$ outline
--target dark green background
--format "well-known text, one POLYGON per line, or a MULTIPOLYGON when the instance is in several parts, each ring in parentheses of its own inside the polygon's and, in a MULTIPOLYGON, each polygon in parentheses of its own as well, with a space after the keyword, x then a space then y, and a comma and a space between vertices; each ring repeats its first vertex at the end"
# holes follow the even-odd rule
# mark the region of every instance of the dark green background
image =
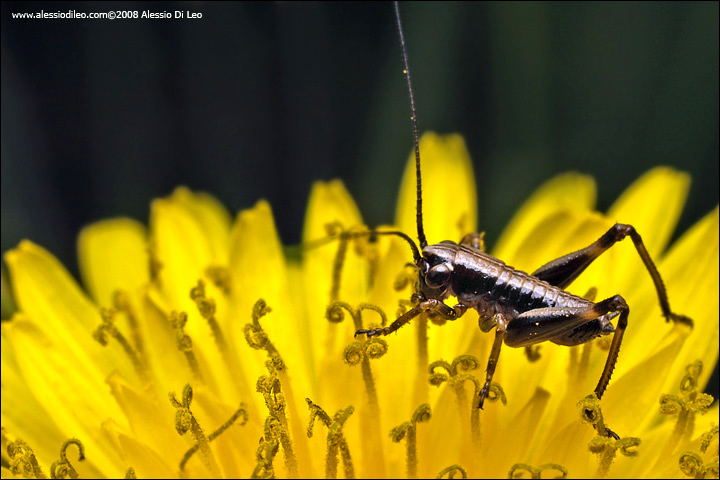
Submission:
MULTIPOLYGON (((75 236, 84 223, 124 214, 146 222, 150 199, 167 194, 178 184, 212 192, 232 210, 250 207, 261 196, 271 201, 283 243, 298 243, 308 194, 313 180, 339 177, 345 181, 369 225, 392 222, 399 179, 411 147, 410 116, 391 4, 383 3, 221 3, 4 3, 2 10, 2 251, 12 248, 21 238, 30 238, 53 251, 76 274, 75 236), (49 11, 190 11, 203 13, 200 20, 16 20, 10 12, 49 11)), ((593 175, 599 183, 599 209, 605 209, 637 177, 652 166, 666 164, 691 173, 694 181, 678 233, 693 224, 718 203, 718 3, 457 3, 445 2, 401 5, 421 130, 463 133, 475 164, 481 226, 491 246, 520 203, 540 184, 560 171, 577 170, 593 175)))

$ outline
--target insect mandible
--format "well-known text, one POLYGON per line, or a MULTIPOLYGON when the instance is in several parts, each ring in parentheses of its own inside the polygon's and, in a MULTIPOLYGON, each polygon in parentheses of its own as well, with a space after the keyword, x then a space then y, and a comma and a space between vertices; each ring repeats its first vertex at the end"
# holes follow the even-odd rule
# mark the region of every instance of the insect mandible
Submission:
POLYGON ((547 341, 566 346, 580 345, 603 335, 613 335, 603 370, 594 392, 598 399, 602 398, 610 380, 628 322, 630 308, 621 294, 596 302, 572 294, 565 290, 593 261, 619 241, 630 237, 654 284, 663 316, 669 321, 693 324, 689 318, 672 312, 664 284, 638 232, 630 225, 617 223, 591 245, 551 261, 530 274, 517 270, 479 249, 480 234, 467 234, 460 242, 446 241, 430 245, 425 238, 422 215, 422 193, 418 125, 405 43, 397 1, 394 6, 411 106, 417 187, 416 220, 419 248, 407 234, 395 231, 374 232, 378 234, 400 236, 411 246, 418 275, 415 291, 411 298, 412 307, 388 326, 383 328, 356 330, 355 336, 364 334, 368 336, 387 335, 396 331, 423 312, 451 320, 459 319, 469 308, 478 311, 480 329, 486 333, 495 328, 495 336, 488 361, 485 381, 476 404, 481 409, 488 395, 503 343, 510 347, 527 347, 547 341), (443 302, 452 296, 459 302, 451 308, 443 302), (611 321, 618 318, 616 327, 611 321))

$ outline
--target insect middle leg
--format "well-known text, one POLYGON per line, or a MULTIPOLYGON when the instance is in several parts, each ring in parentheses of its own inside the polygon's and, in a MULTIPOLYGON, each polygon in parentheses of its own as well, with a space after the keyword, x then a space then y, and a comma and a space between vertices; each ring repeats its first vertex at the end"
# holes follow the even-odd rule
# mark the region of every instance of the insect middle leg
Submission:
POLYGON ((595 242, 587 247, 554 260, 538 268, 532 275, 553 285, 564 289, 574 281, 592 262, 616 243, 630 235, 636 249, 653 281, 662 311, 664 317, 669 321, 684 323, 692 326, 692 320, 684 315, 676 314, 671 311, 665 286, 655 265, 649 255, 641 237, 632 225, 617 223, 595 242))
POLYGON ((500 353, 507 326, 507 321, 502 313, 497 313, 492 318, 492 323, 494 323, 496 327, 496 332, 486 370, 486 380, 479 394, 478 408, 482 409, 483 407, 484 401, 488 396, 492 379, 494 375, 499 358, 500 353))

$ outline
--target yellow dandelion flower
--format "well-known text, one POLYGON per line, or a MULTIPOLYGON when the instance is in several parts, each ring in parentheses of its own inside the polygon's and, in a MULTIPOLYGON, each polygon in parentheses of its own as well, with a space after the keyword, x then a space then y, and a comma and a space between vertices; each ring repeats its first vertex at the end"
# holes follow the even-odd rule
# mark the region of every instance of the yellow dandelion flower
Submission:
MULTIPOLYGON (((359 211, 339 181, 315 184, 309 203, 302 248, 282 250, 269 205, 263 201, 234 218, 212 197, 182 188, 152 204, 149 228, 127 218, 99 222, 81 231, 78 244, 83 290, 49 252, 27 240, 5 255, 17 307, 13 319, 2 324, 2 475, 93 477, 331 477, 538 476, 697 477, 718 475, 718 405, 702 391, 718 356, 718 208, 666 249, 690 184, 686 174, 659 166, 634 183, 605 215, 594 211, 594 182, 581 174, 564 174, 543 185, 511 221, 492 253, 517 268, 530 271, 556 257, 591 244, 616 221, 635 225, 662 274, 674 310, 692 318, 695 326, 663 322, 653 284, 631 242, 621 242, 596 260, 568 290, 582 296, 592 289, 599 300, 621 292, 632 310, 616 368, 602 401, 591 396, 608 353, 603 339, 571 348, 545 343, 531 350, 503 348, 485 409, 473 408, 494 336, 480 332, 475 311, 442 326, 422 315, 394 335, 383 337, 352 336, 356 330, 389 323, 408 305, 414 283, 407 244, 396 237, 339 234, 364 230, 359 211), (608 425, 620 438, 597 435, 608 425)), ((422 138, 425 183, 425 227, 429 241, 456 240, 476 229, 476 198, 471 180, 470 162, 461 137, 428 135, 422 138), (451 193, 438 186, 454 185, 451 193)), ((406 172, 397 211, 397 227, 407 233, 415 232, 413 165, 406 172)))

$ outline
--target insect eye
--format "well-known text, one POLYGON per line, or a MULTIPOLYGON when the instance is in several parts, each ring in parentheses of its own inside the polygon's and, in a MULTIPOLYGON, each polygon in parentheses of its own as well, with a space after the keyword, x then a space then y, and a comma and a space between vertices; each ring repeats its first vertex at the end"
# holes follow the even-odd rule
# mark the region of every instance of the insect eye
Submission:
POLYGON ((435 266, 430 269, 427 273, 425 277, 425 281, 427 285, 431 288, 439 288, 445 285, 449 281, 451 273, 451 269, 448 265, 443 263, 435 266))

